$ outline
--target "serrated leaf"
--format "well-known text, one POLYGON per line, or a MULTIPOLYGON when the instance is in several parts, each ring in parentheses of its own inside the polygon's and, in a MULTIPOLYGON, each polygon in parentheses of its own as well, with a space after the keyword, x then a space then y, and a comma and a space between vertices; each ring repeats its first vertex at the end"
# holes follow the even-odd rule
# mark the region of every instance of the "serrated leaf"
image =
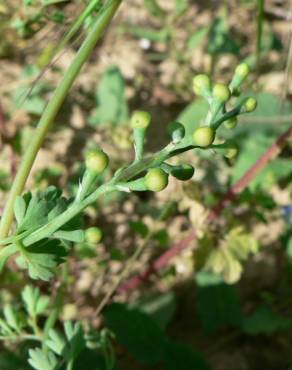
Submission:
POLYGON ((59 355, 59 356, 64 355, 64 351, 66 347, 66 342, 64 336, 54 329, 51 329, 48 334, 49 334, 49 338, 46 342, 46 345, 55 353, 59 355))
POLYGON ((56 357, 51 351, 45 352, 39 348, 35 348, 37 349, 33 349, 29 350, 29 356, 30 356, 28 361, 31 366, 36 370, 57 370, 60 368, 56 357))
POLYGON ((22 294, 22 299, 25 304, 26 309, 28 313, 31 317, 35 317, 41 314, 45 311, 49 304, 49 297, 41 295, 39 289, 31 286, 27 286, 23 289, 22 294))
POLYGON ((7 323, 15 332, 20 333, 22 327, 20 318, 17 312, 11 305, 12 304, 5 304, 3 308, 3 312, 5 319, 7 323))
POLYGON ((0 330, 1 334, 5 336, 9 336, 14 334, 14 332, 10 326, 6 323, 6 321, 0 318, 0 330))

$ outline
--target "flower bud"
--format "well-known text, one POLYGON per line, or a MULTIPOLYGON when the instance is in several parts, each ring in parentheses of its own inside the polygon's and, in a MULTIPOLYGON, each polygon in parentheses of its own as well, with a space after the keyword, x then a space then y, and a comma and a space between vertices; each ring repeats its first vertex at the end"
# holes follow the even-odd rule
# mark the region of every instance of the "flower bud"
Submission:
POLYGON ((230 98, 231 94, 231 93, 228 87, 224 84, 223 84, 217 83, 219 84, 215 84, 213 90, 213 96, 219 100, 219 101, 224 102, 225 102, 230 98))
POLYGON ((256 109, 257 105, 257 100, 255 98, 251 97, 249 98, 245 101, 244 106, 245 111, 249 113, 254 111, 256 109))
POLYGON ((235 70, 235 75, 239 77, 243 80, 244 79, 248 76, 250 72, 250 68, 248 64, 246 63, 242 63, 238 65, 235 70))
POLYGON ((86 167, 89 171, 93 173, 98 174, 102 173, 107 167, 109 162, 109 159, 106 153, 105 153, 100 149, 90 150, 86 155, 85 160, 86 167))
POLYGON ((188 164, 184 164, 184 165, 177 166, 172 169, 170 174, 179 180, 184 181, 186 181, 192 178, 194 174, 194 167, 188 164))
POLYGON ((143 111, 134 111, 131 118, 131 126, 133 129, 138 128, 142 128, 146 129, 150 124, 151 120, 151 117, 150 113, 143 111))
POLYGON ((193 134, 193 141, 195 145, 202 147, 207 147, 211 145, 214 142, 215 138, 215 130, 208 126, 203 126, 196 129, 193 134))
POLYGON ((97 244, 102 240, 103 234, 102 230, 100 228, 96 227, 89 227, 85 232, 85 239, 87 243, 92 244, 97 244))
POLYGON ((151 191, 158 192, 166 188, 168 184, 168 175, 166 172, 159 168, 155 168, 148 170, 148 171, 144 179, 147 189, 151 191))
POLYGON ((208 76, 204 74, 199 74, 193 78, 193 89, 196 95, 201 96, 204 94, 204 91, 207 92, 211 90, 211 82, 209 76, 208 76))
POLYGON ((237 117, 233 117, 229 119, 224 122, 224 126, 229 129, 232 129, 236 127, 238 122, 238 121, 237 117))

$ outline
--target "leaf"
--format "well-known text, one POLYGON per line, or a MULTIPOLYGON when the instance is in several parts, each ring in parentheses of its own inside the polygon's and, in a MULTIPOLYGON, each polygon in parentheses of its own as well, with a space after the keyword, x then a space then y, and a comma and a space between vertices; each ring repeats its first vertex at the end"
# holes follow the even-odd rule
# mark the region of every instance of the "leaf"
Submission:
POLYGON ((67 363, 77 358, 81 352, 85 347, 84 333, 81 325, 78 323, 73 324, 72 322, 66 321, 64 325, 65 336, 60 333, 54 329, 49 330, 49 337, 47 341, 46 340, 46 345, 56 354, 63 357, 67 363))
POLYGON ((144 5, 145 7, 151 14, 152 15, 156 17, 161 18, 165 16, 165 12, 163 10, 159 5, 156 0, 144 0, 144 5))
POLYGON ((148 226, 144 223, 140 221, 131 221, 130 220, 129 225, 132 231, 138 234, 144 238, 148 235, 149 231, 149 230, 148 226))
POLYGON ((148 296, 142 298, 132 304, 131 307, 138 309, 153 318, 162 330, 165 330, 168 324, 174 316, 176 309, 176 301, 174 293, 169 292, 164 294, 158 293, 160 294, 152 294, 148 296))
MULTIPOLYGON (((260 93, 255 96, 258 102, 258 106, 256 110, 248 115, 242 117, 242 124, 239 125, 233 137, 239 146, 239 153, 232 172, 232 183, 234 184, 276 140, 289 124, 285 124, 292 112, 292 104, 288 102, 283 101, 278 97, 269 93, 260 93)), ((250 184, 249 188, 253 190, 257 188, 269 189, 276 182, 292 174, 292 162, 288 159, 279 157, 268 163, 265 167, 250 184)))
POLYGON ((35 348, 37 349, 33 349, 29 350, 29 359, 28 361, 31 366, 36 370, 56 370, 60 369, 56 356, 51 352, 50 351, 46 352, 45 352, 39 348, 35 348))
POLYGON ((249 317, 245 318, 242 324, 242 328, 244 332, 250 335, 267 334, 271 334, 278 331, 288 329, 292 324, 292 318, 287 318, 273 312, 268 306, 262 305, 252 313, 249 317))
POLYGON ((82 230, 76 230, 70 231, 60 230, 56 232, 52 235, 57 239, 59 239, 73 242, 80 243, 84 241, 84 231, 82 230))
POLYGON ((166 29, 162 29, 158 30, 151 28, 142 27, 138 26, 132 26, 127 29, 129 33, 138 38, 142 38, 155 42, 166 42, 169 37, 169 31, 166 29))
POLYGON ((248 233, 246 233, 242 227, 236 227, 231 229, 224 239, 220 241, 220 245, 216 249, 212 248, 205 262, 204 269, 206 271, 222 276, 225 282, 231 284, 235 283, 240 279, 242 272, 242 262, 246 261, 250 253, 251 254, 255 254, 259 248, 257 241, 248 233))
POLYGON ((3 308, 3 312, 6 322, 16 333, 20 333, 23 325, 22 326, 22 321, 18 311, 17 312, 15 308, 13 308, 11 304, 5 304, 3 308))
POLYGON ((17 196, 14 206, 14 212, 16 220, 18 225, 22 223, 25 214, 26 208, 26 203, 23 197, 19 196, 17 196))
POLYGON ((187 45, 189 50, 193 50, 197 48, 203 41, 206 37, 210 29, 210 26, 203 26, 195 32, 191 34, 188 40, 187 41, 187 45))
POLYGON ((54 329, 51 329, 48 334, 49 334, 49 338, 50 339, 46 340, 46 345, 56 354, 60 356, 66 355, 64 353, 64 351, 66 347, 66 342, 64 336, 54 329))
MULTIPOLYGON (((27 193, 22 196, 23 201, 21 205, 22 209, 25 203, 26 207, 25 214, 21 209, 21 213, 25 215, 21 217, 21 222, 18 226, 17 232, 20 233, 24 231, 30 230, 34 230, 44 225, 53 217, 55 217, 66 209, 67 202, 65 198, 61 197, 61 191, 55 187, 51 186, 45 190, 37 193, 33 195, 31 193, 27 193)), ((20 203, 20 200, 17 201, 20 203)), ((18 212, 18 206, 17 209, 18 212)))
POLYGON ((232 37, 229 33, 225 17, 217 17, 214 21, 211 27, 209 35, 208 50, 209 54, 216 54, 229 53, 238 55, 240 50, 239 46, 236 43, 232 37))
POLYGON ((161 330, 154 320, 144 313, 136 309, 129 309, 126 305, 115 303, 108 307, 105 312, 105 318, 106 324, 115 334, 118 342, 128 350, 137 360, 150 366, 154 366, 156 364, 163 358, 165 338, 161 330))
POLYGON ((197 309, 198 314, 204 330, 207 333, 213 332, 219 328, 229 326, 233 326, 237 327, 241 325, 242 321, 242 312, 240 303, 234 287, 232 286, 220 283, 220 284, 207 286, 198 288, 197 309))
POLYGON ((67 254, 65 247, 61 245, 59 241, 45 239, 41 241, 27 247, 23 247, 19 248, 20 256, 17 260, 18 264, 24 268, 27 268, 30 276, 33 279, 39 279, 47 281, 53 276, 53 269, 58 265, 63 262, 64 262, 64 258, 67 254))
POLYGON ((14 244, 12 244, 5 247, 0 250, 0 271, 1 273, 9 257, 16 253, 18 249, 17 248, 14 244))
POLYGON ((94 115, 95 116, 90 117, 89 123, 92 125, 107 124, 111 124, 114 126, 116 126, 127 121, 128 119, 128 108, 126 99, 125 94, 125 83, 122 75, 118 68, 113 66, 106 70, 102 76, 96 92, 96 101, 98 107, 94 115))
POLYGON ((166 346, 165 364, 162 370, 211 370, 210 366, 208 365, 206 361, 200 353, 195 351, 191 348, 185 345, 169 340, 166 346))
POLYGON ((37 288, 28 285, 23 289, 22 294, 22 299, 25 304, 26 309, 29 315, 34 318, 41 314, 45 311, 49 304, 49 297, 40 294, 40 290, 37 288))

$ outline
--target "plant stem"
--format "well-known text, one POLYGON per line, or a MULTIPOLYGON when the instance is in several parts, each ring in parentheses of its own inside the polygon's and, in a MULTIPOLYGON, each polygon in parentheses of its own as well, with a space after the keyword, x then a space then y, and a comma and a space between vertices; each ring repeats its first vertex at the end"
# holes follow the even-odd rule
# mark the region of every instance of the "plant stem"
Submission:
POLYGON ((16 197, 21 194, 34 162, 37 154, 43 142, 48 131, 52 125, 73 83, 77 77, 82 67, 87 60, 106 27, 113 17, 122 1, 123 0, 109 0, 105 5, 95 23, 92 30, 84 41, 71 65, 66 72, 63 78, 57 87, 52 98, 46 107, 35 131, 34 136, 27 150, 24 155, 11 189, 1 220, 0 227, 0 238, 7 236, 13 219, 13 208, 16 197))

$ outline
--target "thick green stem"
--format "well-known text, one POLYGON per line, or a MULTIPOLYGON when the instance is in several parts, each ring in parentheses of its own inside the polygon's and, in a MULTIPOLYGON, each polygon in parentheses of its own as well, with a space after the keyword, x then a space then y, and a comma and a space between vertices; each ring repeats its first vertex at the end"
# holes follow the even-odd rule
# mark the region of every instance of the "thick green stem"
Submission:
POLYGON ((14 181, 1 219, 0 228, 0 239, 8 235, 11 224, 13 220, 13 208, 16 197, 21 194, 37 154, 43 142, 48 131, 52 125, 73 83, 77 77, 82 67, 87 60, 106 27, 114 15, 122 1, 123 0, 109 0, 101 11, 97 20, 93 28, 83 43, 74 60, 56 89, 52 98, 46 107, 34 134, 34 136, 23 158, 14 181))

